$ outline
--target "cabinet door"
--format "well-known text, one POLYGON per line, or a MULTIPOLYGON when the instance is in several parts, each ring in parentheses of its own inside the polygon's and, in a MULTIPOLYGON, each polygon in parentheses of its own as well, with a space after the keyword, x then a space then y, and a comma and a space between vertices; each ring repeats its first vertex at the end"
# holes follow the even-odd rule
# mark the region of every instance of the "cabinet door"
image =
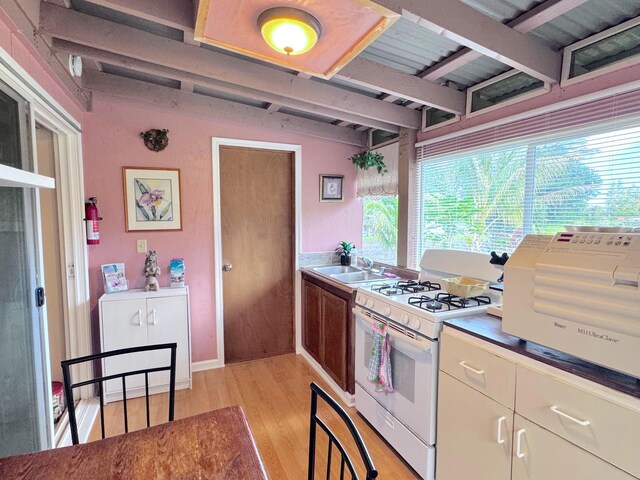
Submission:
POLYGON ((436 447, 436 479, 441 480, 461 480, 466 479, 483 480, 509 480, 511 475, 511 460, 513 421, 513 411, 441 371, 439 378, 438 409, 436 447))
POLYGON ((347 335, 348 305, 347 301, 328 292, 323 290, 321 293, 321 306, 322 326, 323 334, 322 338, 323 366, 325 370, 336 382, 343 390, 347 390, 347 335))
MULTIPOLYGON (((130 300, 106 301, 101 303, 101 314, 103 351, 109 351, 136 346, 147 345, 146 299, 132 299, 130 300)), ((120 373, 131 369, 132 365, 141 368, 146 368, 148 364, 148 356, 146 352, 104 359, 104 374, 111 374, 120 373)), ((127 388, 144 386, 144 376, 127 377, 127 388)), ((106 391, 110 393, 121 391, 123 387, 120 380, 109 380, 106 386, 106 391)))
MULTIPOLYGON (((177 342, 176 363, 176 381, 189 379, 190 361, 189 342, 188 338, 187 297, 183 295, 182 296, 151 298, 147 300, 148 345, 177 342)), ((168 351, 149 352, 149 360, 150 366, 167 366, 170 362, 170 356, 168 351)), ((153 373, 150 377, 150 385, 169 385, 169 371, 153 373)))
POLYGON ((513 480, 631 480, 635 478, 583 449, 552 433, 518 415, 515 414, 513 466, 513 480))
POLYGON ((321 288, 307 281, 302 281, 302 342, 305 349, 318 363, 322 364, 321 347, 321 288))

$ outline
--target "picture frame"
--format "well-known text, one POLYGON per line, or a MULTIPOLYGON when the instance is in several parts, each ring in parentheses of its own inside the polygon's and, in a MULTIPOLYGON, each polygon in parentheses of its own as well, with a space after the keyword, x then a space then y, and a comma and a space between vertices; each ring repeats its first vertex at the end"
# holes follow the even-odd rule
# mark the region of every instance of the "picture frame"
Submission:
POLYGON ((343 193, 343 181, 344 177, 343 175, 325 174, 320 174, 320 202, 341 202, 344 200, 343 193))
POLYGON ((180 173, 179 169, 144 167, 122 167, 126 231, 182 231, 181 216, 181 200, 180 173))

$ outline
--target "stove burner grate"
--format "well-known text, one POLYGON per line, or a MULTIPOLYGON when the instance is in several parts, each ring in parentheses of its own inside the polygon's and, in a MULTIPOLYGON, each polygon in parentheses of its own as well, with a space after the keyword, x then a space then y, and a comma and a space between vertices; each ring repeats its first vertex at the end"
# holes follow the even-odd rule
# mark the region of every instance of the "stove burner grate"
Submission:
POLYGON ((373 284, 370 290, 378 292, 386 296, 398 295, 404 293, 401 289, 397 288, 395 284, 384 283, 382 284, 373 284))
POLYGON ((463 308, 472 307, 491 304, 491 299, 487 296, 480 296, 465 298, 446 293, 439 293, 435 296, 437 301, 451 306, 457 308, 463 308))
POLYGON ((451 310, 451 305, 440 301, 431 297, 424 295, 422 295, 418 297, 409 297, 408 303, 421 309, 434 313, 443 310, 451 310))

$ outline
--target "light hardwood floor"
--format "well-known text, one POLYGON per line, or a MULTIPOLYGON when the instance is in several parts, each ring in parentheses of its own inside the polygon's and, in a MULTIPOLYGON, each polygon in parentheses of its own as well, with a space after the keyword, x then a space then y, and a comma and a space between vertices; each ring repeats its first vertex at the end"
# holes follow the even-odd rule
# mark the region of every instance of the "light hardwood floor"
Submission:
MULTIPOLYGON (((309 383, 314 381, 331 393, 316 373, 300 356, 292 354, 240 364, 236 364, 219 369, 193 373, 193 390, 176 390, 175 418, 179 419, 226 406, 239 405, 244 409, 270 480, 291 479, 299 480, 307 478, 310 394, 309 383)), ((347 409, 361 433, 379 472, 379 479, 399 480, 419 478, 357 413, 354 409, 347 409)), ((123 432, 122 402, 114 402, 105 407, 105 427, 107 436, 116 435, 123 432)), ((130 431, 145 427, 144 399, 135 399, 128 402, 130 431)), ((167 418, 167 394, 151 396, 151 424, 163 423, 167 418)), ((320 413, 337 433, 340 439, 346 438, 346 431, 328 409, 321 406, 320 413)), ((326 436, 318 433, 318 443, 320 450, 316 478, 324 477, 324 458, 326 458, 326 436)), ((98 416, 89 440, 100 439, 100 421, 98 416)), ((354 460, 358 459, 355 446, 348 444, 347 449, 354 460)))

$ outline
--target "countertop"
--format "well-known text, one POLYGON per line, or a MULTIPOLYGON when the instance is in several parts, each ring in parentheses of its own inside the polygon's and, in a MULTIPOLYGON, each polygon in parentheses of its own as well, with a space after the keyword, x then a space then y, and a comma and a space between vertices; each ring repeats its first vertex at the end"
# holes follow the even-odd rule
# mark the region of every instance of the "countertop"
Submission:
POLYGON ((480 314, 446 320, 444 324, 498 346, 559 369, 640 399, 640 379, 617 372, 580 359, 571 355, 560 352, 529 341, 523 341, 516 337, 502 332, 500 318, 487 314, 480 314))
POLYGON ((234 478, 251 480, 268 479, 244 414, 240 407, 229 407, 94 442, 18 456, 0 458, 0 479, 69 479, 74 480, 124 478, 132 480, 191 478, 224 480, 234 478))
POLYGON ((341 281, 335 279, 326 275, 321 274, 312 269, 314 267, 301 267, 300 270, 301 272, 311 276, 323 282, 333 286, 347 293, 351 294, 357 289, 360 284, 348 284, 341 281))

